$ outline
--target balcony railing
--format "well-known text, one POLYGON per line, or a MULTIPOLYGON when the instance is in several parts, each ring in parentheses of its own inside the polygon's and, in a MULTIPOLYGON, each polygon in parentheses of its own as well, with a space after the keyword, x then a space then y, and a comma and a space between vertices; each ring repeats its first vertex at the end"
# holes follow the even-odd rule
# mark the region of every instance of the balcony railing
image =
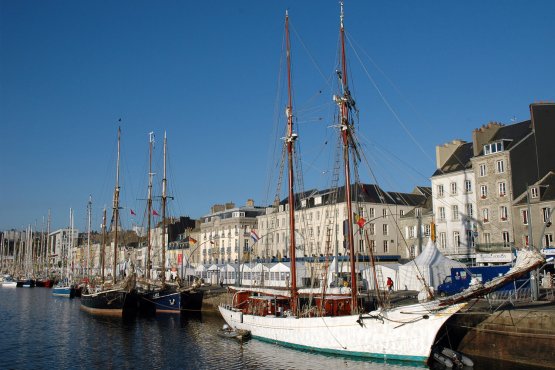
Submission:
POLYGON ((476 243, 475 248, 477 253, 491 253, 510 252, 514 247, 513 243, 476 243))

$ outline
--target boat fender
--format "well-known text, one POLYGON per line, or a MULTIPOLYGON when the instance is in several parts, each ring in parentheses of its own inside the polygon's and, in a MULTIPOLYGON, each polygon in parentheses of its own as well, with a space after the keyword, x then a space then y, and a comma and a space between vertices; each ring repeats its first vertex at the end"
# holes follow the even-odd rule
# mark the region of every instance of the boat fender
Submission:
POLYGON ((452 368, 453 367, 453 363, 450 359, 443 355, 437 352, 434 352, 433 354, 433 358, 438 362, 448 368, 452 368))
POLYGON ((473 367, 474 365, 473 361, 468 357, 461 353, 448 348, 443 348, 442 353, 444 355, 450 358, 455 359, 456 359, 462 363, 462 365, 469 367, 473 367))

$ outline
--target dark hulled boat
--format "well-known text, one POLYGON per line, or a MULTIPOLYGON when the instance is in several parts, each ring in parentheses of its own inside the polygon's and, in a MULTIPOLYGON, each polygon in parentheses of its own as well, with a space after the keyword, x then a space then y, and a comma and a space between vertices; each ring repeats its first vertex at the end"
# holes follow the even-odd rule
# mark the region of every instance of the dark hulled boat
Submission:
POLYGON ((137 292, 133 289, 129 290, 118 288, 87 292, 82 292, 81 297, 81 309, 92 314, 98 315, 115 316, 119 316, 121 317, 135 314, 137 309, 137 292))
MULTIPOLYGON (((110 284, 104 282, 104 262, 102 264, 102 284, 97 286, 88 285, 85 290, 81 292, 81 309, 92 314, 100 315, 117 316, 123 317, 133 315, 137 312, 137 293, 135 289, 135 275, 133 271, 125 281, 116 282, 117 268, 118 241, 119 217, 119 194, 120 190, 119 183, 120 145, 121 129, 118 127, 117 144, 117 154, 116 177, 113 201, 113 224, 111 225, 114 232, 114 243, 112 273, 113 277, 110 284)), ((104 261, 104 253, 106 244, 106 210, 104 210, 103 225, 103 241, 102 256, 101 260, 104 261)))

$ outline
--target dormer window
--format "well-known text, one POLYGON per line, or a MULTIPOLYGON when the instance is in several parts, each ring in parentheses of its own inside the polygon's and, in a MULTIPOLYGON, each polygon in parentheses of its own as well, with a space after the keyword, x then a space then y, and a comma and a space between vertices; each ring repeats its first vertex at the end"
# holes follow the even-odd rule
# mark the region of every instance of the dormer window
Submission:
POLYGON ((536 187, 531 187, 530 190, 532 199, 533 198, 537 198, 538 196, 538 188, 536 187))
POLYGON ((504 146, 502 141, 497 142, 491 143, 484 145, 484 155, 492 154, 495 153, 500 152, 504 150, 504 146))
POLYGON ((314 198, 314 203, 315 205, 319 205, 322 204, 322 197, 320 196, 318 196, 314 198))

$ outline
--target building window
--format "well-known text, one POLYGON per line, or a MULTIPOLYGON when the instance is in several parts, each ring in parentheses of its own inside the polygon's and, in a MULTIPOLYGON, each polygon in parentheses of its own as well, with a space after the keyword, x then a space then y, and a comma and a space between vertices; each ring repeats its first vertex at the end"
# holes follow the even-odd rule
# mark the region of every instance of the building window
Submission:
POLYGON ((466 206, 466 211, 467 217, 472 217, 473 215, 473 204, 469 203, 467 203, 466 206))
POLYGON ((440 221, 444 221, 445 219, 445 208, 443 207, 439 207, 438 209, 439 219, 440 221))
POLYGON ((505 182, 501 182, 498 184, 498 188, 499 196, 505 196, 506 194, 506 184, 505 182))
POLYGON ((369 208, 369 218, 374 218, 375 216, 375 212, 374 208, 369 208))
POLYGON ((471 180, 465 180, 464 187, 465 185, 465 192, 468 193, 472 192, 472 184, 471 180))
POLYGON ((374 254, 376 251, 376 245, 375 240, 370 240, 370 244, 369 247, 372 251, 374 254))
POLYGON ((491 242, 491 238, 490 233, 484 233, 483 235, 484 239, 484 243, 487 245, 489 245, 491 242))
POLYGON ((452 208, 452 220, 459 220, 459 214, 458 205, 453 205, 452 208))
POLYGON ((388 240, 384 240, 383 243, 383 251, 384 253, 388 253, 389 251, 389 242, 388 240))
POLYGON ((383 224, 383 235, 388 235, 388 224, 383 224))
POLYGON ((460 235, 459 231, 454 231, 453 234, 454 245, 456 248, 460 247, 460 235))
POLYGON ((415 231, 416 227, 414 226, 408 226, 407 229, 407 238, 410 239, 415 238, 415 231))
POLYGON ((528 223, 528 211, 526 210, 522 210, 521 212, 523 223, 523 224, 527 225, 528 223))
POLYGON ((496 143, 492 143, 484 145, 484 155, 492 154, 494 153, 503 151, 503 143, 501 142, 494 142, 496 143))
POLYGON ((440 197, 444 197, 444 186, 442 185, 437 185, 437 194, 438 192, 437 196, 440 197))
POLYGON ((440 246, 442 249, 446 249, 446 233, 444 232, 440 232, 439 235, 439 242, 440 246))
POLYGON ((382 212, 382 216, 385 217, 387 216, 387 209, 383 209, 382 212))
POLYGON ((546 207, 544 208, 542 208, 542 210, 543 222, 545 223, 549 222, 551 217, 550 213, 550 209, 546 207))
POLYGON ((500 220, 502 221, 506 221, 508 218, 508 208, 505 206, 500 206, 499 211, 500 209, 500 220))
POLYGON ((371 235, 375 235, 375 224, 373 223, 369 223, 367 229, 367 230, 370 236, 371 235))
POLYGON ((482 199, 488 198, 487 197, 488 193, 488 189, 487 185, 481 185, 480 188, 480 195, 482 199))
POLYGON ((489 209, 487 208, 483 208, 485 209, 482 209, 483 222, 485 222, 485 223, 489 222, 489 209))
POLYGON ((531 193, 531 197, 533 198, 537 198, 538 196, 538 189, 537 187, 533 187, 530 189, 531 193))
POLYGON ((508 231, 503 231, 502 234, 504 246, 509 246, 510 244, 510 236, 508 231))
POLYGON ((431 226, 430 224, 426 224, 425 226, 424 224, 424 235, 425 237, 429 237, 431 234, 431 226))
POLYGON ((452 195, 456 195, 457 193, 457 183, 455 182, 451 182, 450 186, 451 194, 452 195))
POLYGON ((553 240, 553 234, 545 234, 544 237, 544 247, 550 247, 554 245, 553 240))
POLYGON ((404 210, 399 210, 399 215, 400 217, 404 216, 404 210))
POLYGON ((480 164, 479 167, 479 171, 480 177, 483 177, 487 175, 487 169, 486 164, 480 164))
POLYGON ((364 248, 364 240, 362 239, 360 240, 359 241, 359 252, 363 252, 364 248))
POLYGON ((504 162, 503 160, 499 160, 497 161, 496 162, 496 167, 497 173, 504 173, 504 162))
POLYGON ((525 246, 529 246, 529 237, 528 235, 524 235, 523 238, 523 243, 525 246))

